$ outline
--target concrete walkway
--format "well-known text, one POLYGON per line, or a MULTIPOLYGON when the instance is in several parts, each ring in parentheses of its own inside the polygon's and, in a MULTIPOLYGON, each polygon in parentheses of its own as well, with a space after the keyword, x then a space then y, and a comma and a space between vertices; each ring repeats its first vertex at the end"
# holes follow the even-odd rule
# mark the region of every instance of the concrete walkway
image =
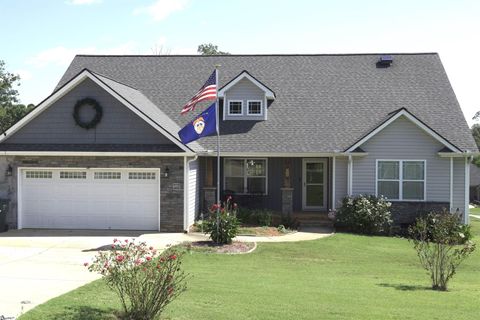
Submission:
MULTIPOLYGON (((55 297, 70 291, 99 278, 97 274, 88 272, 82 263, 91 261, 100 248, 111 245, 114 238, 123 239, 135 238, 161 250, 167 246, 187 242, 207 240, 209 236, 199 233, 148 233, 136 231, 74 230, 35 230, 23 229, 0 233, 0 316, 10 317, 19 315, 34 307, 55 297)), ((238 236, 235 240, 250 242, 287 242, 319 239, 331 235, 333 230, 327 229, 307 229, 302 231, 282 236, 270 237, 238 236)))
POLYGON ((470 214, 470 216, 475 218, 480 219, 480 215, 474 215, 470 214))

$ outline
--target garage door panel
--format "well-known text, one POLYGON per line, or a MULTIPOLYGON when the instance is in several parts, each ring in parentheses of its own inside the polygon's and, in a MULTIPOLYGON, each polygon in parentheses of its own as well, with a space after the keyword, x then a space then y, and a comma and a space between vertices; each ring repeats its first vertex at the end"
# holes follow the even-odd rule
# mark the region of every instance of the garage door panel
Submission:
POLYGON ((149 171, 135 172, 130 175, 128 169, 98 172, 94 169, 88 170, 75 170, 57 169, 43 170, 27 169, 28 173, 22 172, 21 203, 22 227, 27 228, 63 228, 86 229, 123 229, 158 230, 159 208, 159 177, 157 172, 149 171))

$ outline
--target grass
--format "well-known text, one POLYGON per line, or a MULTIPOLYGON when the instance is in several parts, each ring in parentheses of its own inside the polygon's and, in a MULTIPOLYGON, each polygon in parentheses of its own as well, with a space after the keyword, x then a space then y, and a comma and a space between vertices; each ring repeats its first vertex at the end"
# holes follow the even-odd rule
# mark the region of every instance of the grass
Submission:
MULTIPOLYGON (((259 244, 255 253, 244 255, 226 255, 193 253, 185 257, 184 268, 193 276, 188 284, 188 291, 167 307, 162 319, 457 319, 478 319, 478 302, 480 298, 480 248, 461 265, 457 275, 451 280, 448 292, 430 291, 428 275, 421 269, 413 247, 407 240, 399 238, 371 237, 346 234, 338 234, 328 238, 307 242, 259 244)), ((99 280, 47 302, 26 313, 20 320, 43 319, 115 319, 114 312, 120 307, 115 296, 106 288, 103 282, 99 280)), ((473 231, 476 235, 476 242, 480 244, 480 219, 472 219, 473 231)))

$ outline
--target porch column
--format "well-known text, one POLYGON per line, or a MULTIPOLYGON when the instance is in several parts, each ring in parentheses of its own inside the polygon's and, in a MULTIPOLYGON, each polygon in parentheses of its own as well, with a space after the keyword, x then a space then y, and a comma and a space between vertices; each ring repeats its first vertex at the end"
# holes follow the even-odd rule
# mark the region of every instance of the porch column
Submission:
POLYGON ((282 216, 288 216, 292 214, 293 210, 293 188, 283 187, 285 188, 281 188, 282 196, 282 216))
POLYGON ((209 207, 215 203, 216 203, 216 188, 213 184, 214 179, 213 178, 214 173, 213 170, 213 159, 208 157, 206 158, 205 167, 205 185, 203 188, 203 211, 207 211, 209 207))

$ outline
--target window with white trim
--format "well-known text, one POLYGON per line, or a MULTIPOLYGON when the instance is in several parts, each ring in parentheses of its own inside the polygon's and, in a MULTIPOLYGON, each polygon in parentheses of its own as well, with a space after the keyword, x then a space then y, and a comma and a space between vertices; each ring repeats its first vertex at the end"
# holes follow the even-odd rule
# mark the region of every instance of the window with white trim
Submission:
POLYGON ((425 174, 426 160, 379 160, 377 163, 377 195, 381 195, 391 200, 425 201, 425 174))
POLYGON ((229 101, 228 110, 228 114, 231 115, 242 115, 243 113, 243 102, 240 100, 231 100, 229 101))
POLYGON ((248 103, 247 114, 250 115, 261 115, 262 113, 262 101, 258 100, 249 100, 248 103))
POLYGON ((87 173, 84 171, 60 171, 60 179, 86 179, 86 177, 87 173))
POLYGON ((94 179, 103 180, 117 180, 121 179, 121 172, 105 171, 107 172, 94 172, 94 179))
POLYGON ((129 172, 129 179, 134 180, 153 180, 157 177, 156 176, 155 172, 129 172))
POLYGON ((236 193, 237 194, 267 194, 267 159, 225 159, 224 164, 224 190, 236 193))
POLYGON ((50 171, 26 171, 26 178, 29 179, 52 179, 52 172, 50 171))

